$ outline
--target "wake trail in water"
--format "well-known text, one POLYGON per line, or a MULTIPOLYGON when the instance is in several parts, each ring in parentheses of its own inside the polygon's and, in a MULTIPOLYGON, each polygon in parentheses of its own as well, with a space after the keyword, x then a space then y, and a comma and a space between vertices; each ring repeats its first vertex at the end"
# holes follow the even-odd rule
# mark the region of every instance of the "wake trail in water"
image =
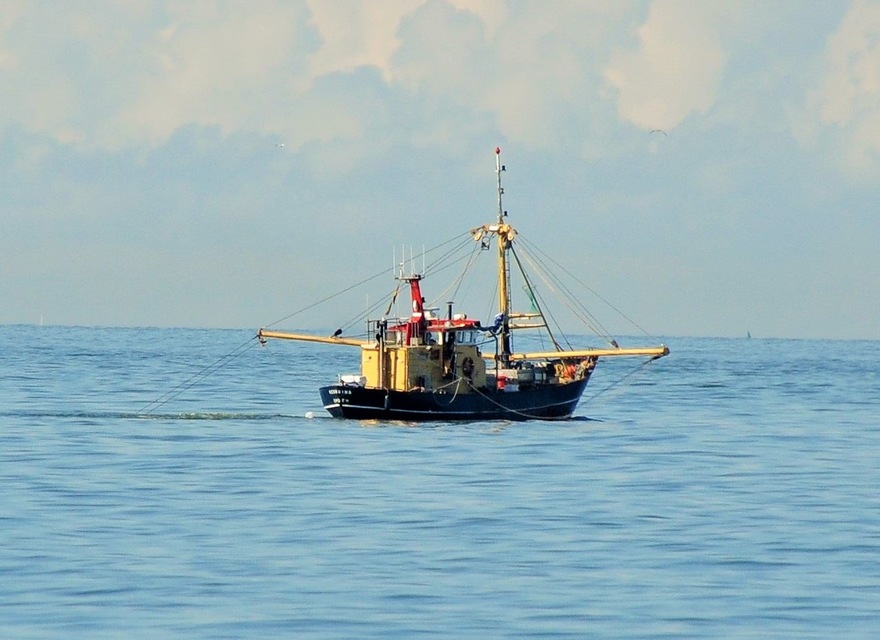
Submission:
POLYGON ((44 418, 67 419, 112 420, 145 420, 149 421, 164 420, 197 420, 220 421, 228 420, 251 421, 267 421, 279 419, 293 419, 305 417, 301 415, 277 413, 208 412, 186 412, 161 414, 144 412, 94 412, 84 411, 78 412, 52 411, 37 411, 33 412, 0 412, 0 417, 7 418, 44 418))

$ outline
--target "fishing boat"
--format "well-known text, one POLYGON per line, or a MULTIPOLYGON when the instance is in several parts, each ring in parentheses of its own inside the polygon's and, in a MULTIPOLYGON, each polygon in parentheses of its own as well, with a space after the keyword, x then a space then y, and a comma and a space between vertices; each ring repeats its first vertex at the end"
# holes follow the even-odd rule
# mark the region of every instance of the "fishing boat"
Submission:
MULTIPOLYGON (((319 388, 323 406, 332 416, 340 418, 414 421, 435 420, 499 420, 564 419, 573 415, 600 358, 637 357, 653 360, 669 354, 667 346, 624 348, 608 335, 608 346, 575 348, 560 339, 558 329, 552 329, 533 275, 529 276, 517 250, 519 240, 517 232, 509 223, 503 205, 501 150, 495 149, 498 216, 493 222, 471 229, 464 240, 477 252, 497 255, 495 280, 497 312, 487 325, 456 310, 454 299, 443 307, 427 304, 422 289, 427 267, 419 273, 404 260, 394 268, 397 283, 384 313, 375 319, 366 318, 366 330, 363 336, 347 336, 341 328, 329 336, 287 332, 263 328, 256 334, 263 345, 269 339, 303 341, 359 348, 361 364, 359 373, 338 375, 335 383, 319 388), (512 270, 519 273, 529 309, 514 311, 512 296, 512 270), (541 342, 520 340, 521 331, 538 331, 541 342), (405 313, 392 314, 392 310, 408 292, 405 313), (526 345, 544 344, 543 348, 516 350, 520 342, 526 345)), ((475 261, 470 256, 466 261, 467 269, 475 261)))

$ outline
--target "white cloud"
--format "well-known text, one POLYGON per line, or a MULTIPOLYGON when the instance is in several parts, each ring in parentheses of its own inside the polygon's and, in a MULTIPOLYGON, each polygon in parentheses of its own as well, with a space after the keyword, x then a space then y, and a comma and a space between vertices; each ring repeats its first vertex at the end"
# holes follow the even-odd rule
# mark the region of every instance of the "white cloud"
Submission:
POLYGON ((362 66, 373 66, 380 69, 386 80, 390 79, 389 60, 398 46, 397 32, 401 19, 423 4, 426 0, 372 0, 368 2, 328 2, 320 0, 307 0, 311 16, 310 23, 317 31, 322 41, 319 49, 311 55, 309 63, 310 75, 312 79, 336 72, 350 72, 362 66))
MULTIPOLYGON (((575 149, 596 158, 620 146, 610 143, 618 120, 646 129, 672 129, 688 117, 720 108, 733 127, 741 119, 759 117, 762 101, 726 102, 716 109, 728 60, 756 26, 767 29, 774 12, 692 0, 557 1, 551 6, 495 0, 259 0, 255 2, 111 3, 9 3, 0 14, 0 128, 14 124, 69 145, 111 149, 160 144, 186 125, 215 126, 225 133, 249 132, 279 137, 292 152, 308 144, 348 143, 381 146, 404 138, 448 145, 458 137, 500 136, 535 149, 575 149)), ((848 164, 869 164, 880 146, 879 52, 869 35, 878 31, 878 5, 857 1, 828 45, 827 75, 813 117, 845 133, 848 164)), ((773 93, 775 79, 791 76, 787 57, 763 86, 747 82, 751 75, 736 77, 741 86, 773 93)))
POLYGON ((5 14, 0 26, 0 63, 16 71, 0 78, 6 96, 11 96, 0 114, 0 126, 17 123, 67 144, 112 150, 138 145, 159 145, 186 125, 216 126, 226 134, 243 131, 279 136, 292 151, 308 143, 356 139, 378 124, 405 119, 417 130, 405 132, 407 138, 442 140, 466 131, 472 136, 475 121, 483 128, 495 125, 505 137, 544 149, 572 139, 573 132, 599 131, 601 64, 616 29, 632 20, 632 2, 556 2, 551 12, 542 5, 513 4, 499 0, 355 0, 348 2, 262 0, 255 2, 124 3, 71 5, 33 4, 5 14), (351 87, 323 81, 334 76, 357 78, 363 69, 377 69, 383 95, 355 79, 351 87))
POLYGON ((837 138, 842 150, 841 163, 854 175, 875 175, 880 167, 880 4, 858 0, 850 8, 838 28, 827 40, 825 71, 814 106, 822 123, 831 127, 832 135, 837 138))
POLYGON ((4 3, 0 18, 0 87, 4 98, 0 110, 0 126, 14 125, 52 138, 65 144, 86 142, 94 144, 104 123, 112 121, 128 98, 132 82, 139 77, 144 28, 135 25, 150 22, 152 10, 138 3, 116 3, 105 6, 88 3, 59 5, 51 2, 4 3))
POLYGON ((471 105, 478 104, 486 83, 492 81, 486 77, 492 61, 486 50, 486 40, 481 21, 471 13, 457 11, 445 2, 428 2, 401 24, 401 45, 393 59, 393 80, 413 93, 423 92, 446 102, 471 105))
POLYGON ((473 117, 488 115, 505 137, 536 148, 557 148, 560 142, 579 144, 599 127, 601 77, 599 70, 614 33, 632 11, 632 2, 554 2, 551 12, 545 5, 486 2, 478 4, 456 0, 426 3, 402 22, 399 38, 402 44, 393 58, 392 79, 413 95, 428 95, 438 102, 469 111, 473 117))
POLYGON ((17 57, 5 42, 9 33, 23 12, 25 7, 24 3, 20 2, 10 2, 5 4, 2 10, 0 10, 0 73, 13 71, 17 64, 17 57))
POLYGON ((647 20, 637 31, 639 45, 637 49, 623 52, 617 55, 605 72, 606 81, 617 93, 618 116, 623 120, 645 129, 661 128, 667 130, 674 128, 692 113, 703 113, 713 107, 725 62, 725 55, 717 35, 717 5, 691 0, 658 0, 651 4, 647 20))
POLYGON ((446 0, 458 11, 464 11, 469 12, 479 17, 483 24, 490 38, 494 36, 503 23, 507 20, 509 13, 506 0, 446 0))
POLYGON ((211 3, 181 3, 170 10, 171 21, 153 36, 151 53, 153 64, 152 74, 141 78, 139 91, 132 105, 121 114, 119 127, 147 137, 154 143, 167 139, 177 128, 188 124, 217 125, 226 133, 243 130, 265 132, 281 125, 291 102, 305 85, 304 53, 310 45, 303 27, 305 14, 301 6, 288 2, 261 2, 218 5, 211 3))
POLYGON ((571 131, 588 131, 598 97, 597 59, 601 59, 602 32, 611 21, 602 9, 580 3, 558 3, 552 11, 521 11, 513 13, 498 32, 492 48, 496 52, 491 84, 485 98, 484 107, 496 113, 500 127, 506 136, 537 148, 552 148, 564 140, 572 140, 571 131))

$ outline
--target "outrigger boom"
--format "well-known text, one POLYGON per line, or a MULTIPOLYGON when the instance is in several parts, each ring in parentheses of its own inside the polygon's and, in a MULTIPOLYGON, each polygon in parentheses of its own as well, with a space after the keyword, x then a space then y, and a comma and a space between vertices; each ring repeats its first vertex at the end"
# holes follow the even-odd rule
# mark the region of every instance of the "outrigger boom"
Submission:
POLYGON ((513 361, 553 359, 576 359, 605 357, 648 356, 655 358, 663 357, 669 354, 669 349, 664 344, 658 347, 638 348, 618 348, 552 351, 545 352, 519 353, 510 354, 509 359, 513 361))
POLYGON ((300 334, 267 330, 262 328, 258 331, 257 336, 261 341, 267 338, 274 339, 280 339, 319 343, 352 346, 362 346, 372 344, 368 341, 344 337, 326 337, 307 334, 300 334))

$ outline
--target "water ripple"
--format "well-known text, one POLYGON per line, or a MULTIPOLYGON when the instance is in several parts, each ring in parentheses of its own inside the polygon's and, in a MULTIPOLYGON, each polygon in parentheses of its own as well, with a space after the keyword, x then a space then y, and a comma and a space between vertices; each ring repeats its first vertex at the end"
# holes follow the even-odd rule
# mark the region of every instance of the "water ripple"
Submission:
MULTIPOLYGON (((409 424, 333 421, 321 409, 316 386, 357 365, 358 356, 309 345, 251 351, 152 414, 140 409, 241 343, 246 332, 0 327, 0 526, 0 638, 201 638, 260 637, 342 638, 483 637, 870 638, 880 635, 880 436, 879 343, 859 343, 859 349, 802 341, 673 339, 673 355, 652 365, 636 389, 597 396, 582 406, 577 419, 563 422, 409 424)), ((595 373, 597 389, 620 377, 615 363, 602 363, 595 373)))

